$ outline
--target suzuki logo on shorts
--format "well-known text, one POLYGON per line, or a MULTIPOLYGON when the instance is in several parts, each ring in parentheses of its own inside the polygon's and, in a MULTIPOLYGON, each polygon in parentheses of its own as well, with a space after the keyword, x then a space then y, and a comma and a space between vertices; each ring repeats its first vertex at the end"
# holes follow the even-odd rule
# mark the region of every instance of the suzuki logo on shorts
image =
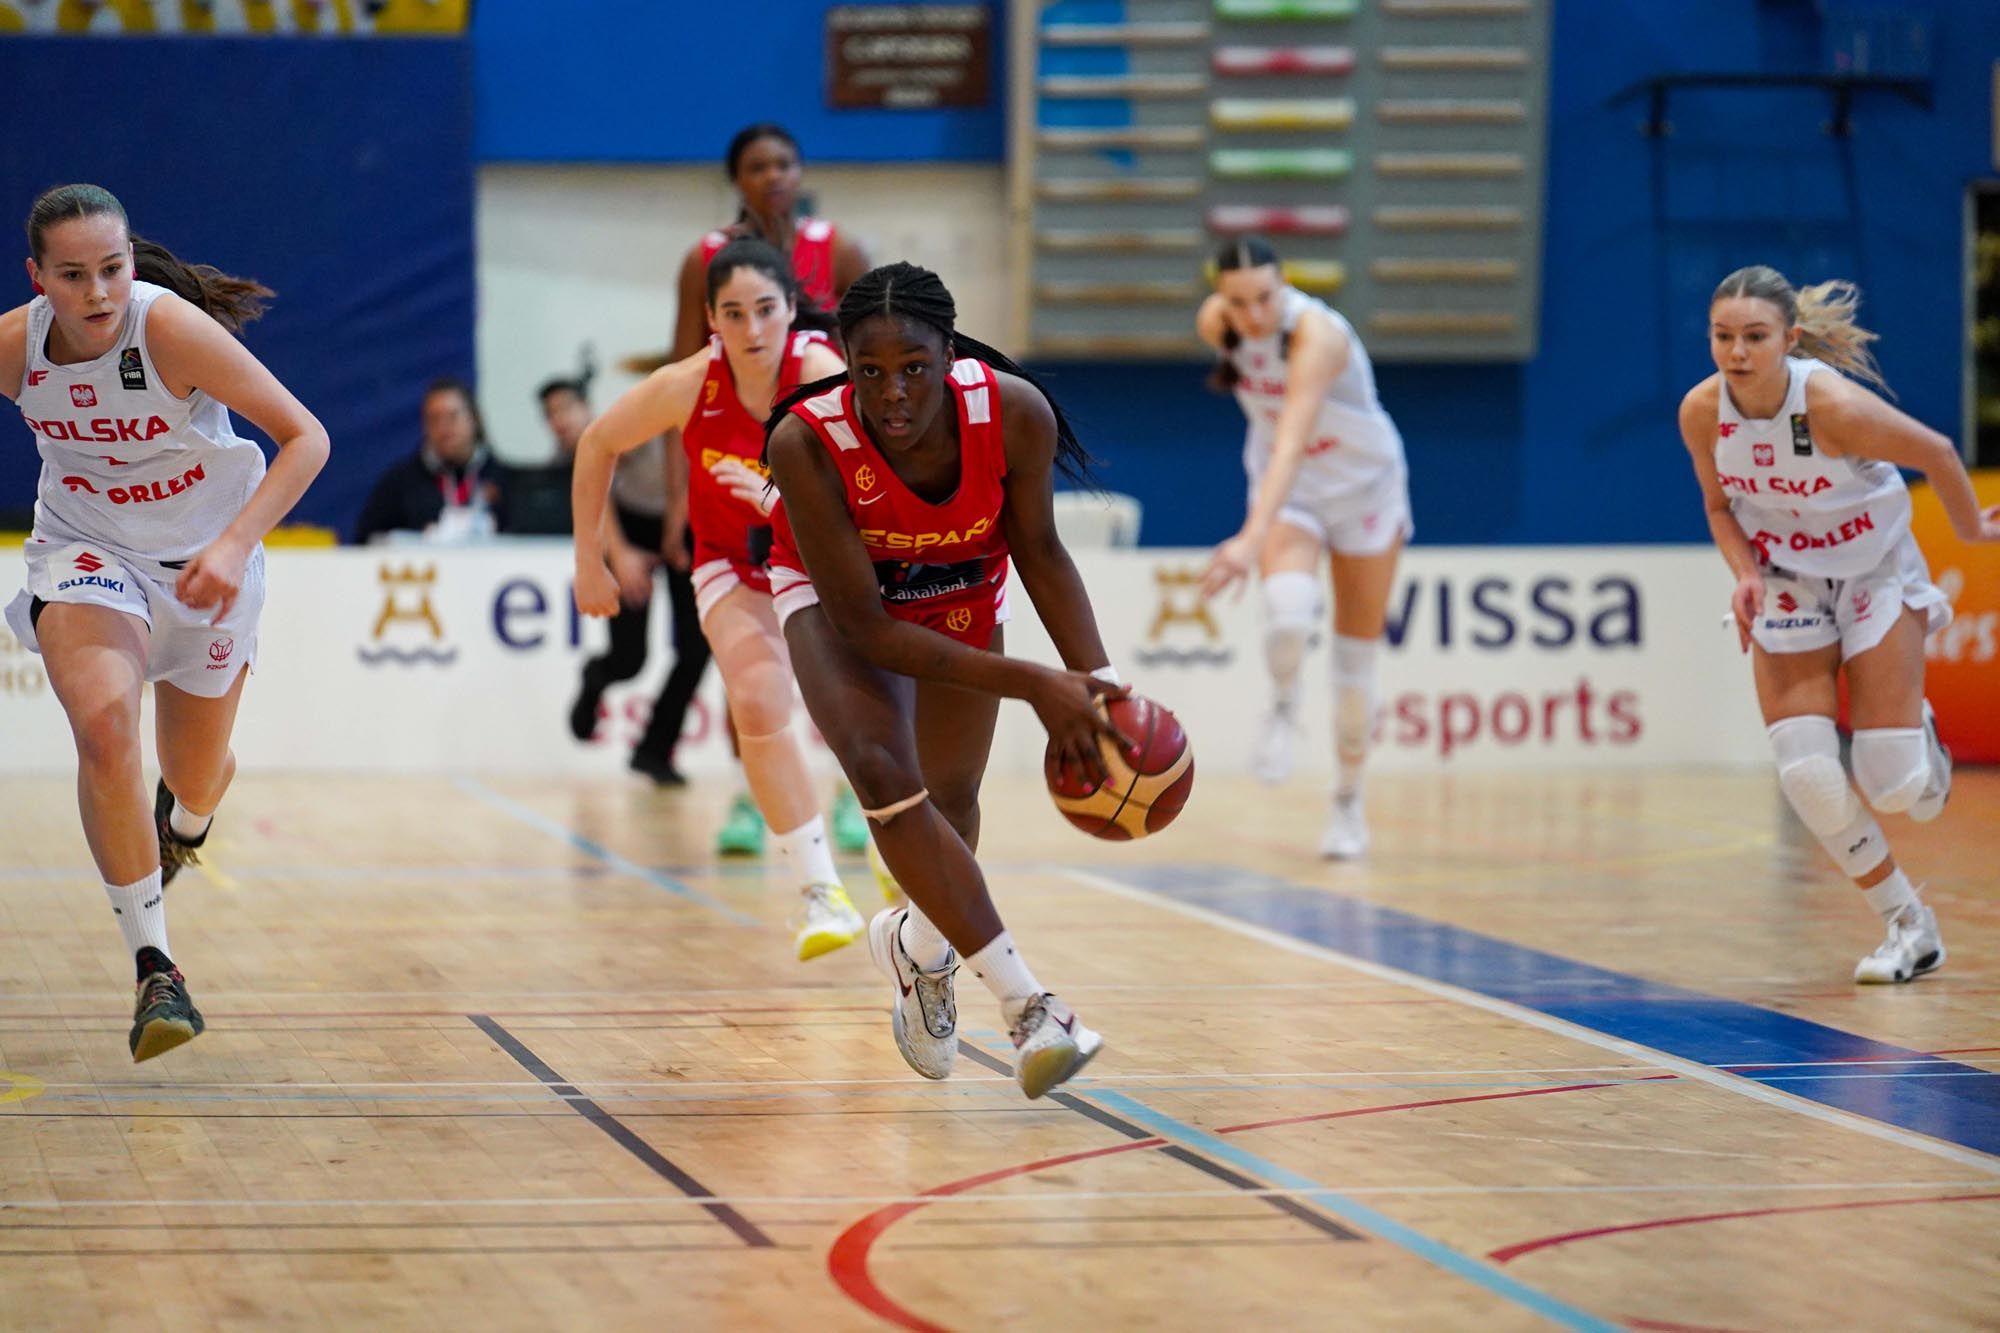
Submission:
POLYGON ((62 478, 62 484, 72 493, 82 490, 94 495, 99 493, 88 479, 80 476, 69 475, 62 478))
POLYGON ((1753 459, 1756 466, 1765 467, 1775 467, 1775 448, 1771 443, 1756 443, 1753 447, 1753 459))
POLYGON ((96 406, 97 401, 93 386, 87 385, 72 385, 70 389, 70 395, 73 405, 79 408, 87 408, 96 406))
POLYGON ((208 649, 210 664, 208 669, 215 670, 222 669, 227 663, 233 651, 233 639, 225 637, 212 641, 208 649))
POLYGON ((969 629, 972 623, 972 613, 969 608, 960 607, 951 611, 946 618, 947 627, 955 632, 963 632, 969 629))
POLYGON ((863 491, 872 490, 876 483, 876 477, 870 465, 864 463, 855 473, 854 478, 856 486, 863 491))
POLYGON ((1796 598, 1789 592, 1780 592, 1776 600, 1776 605, 1780 611, 1788 614, 1794 612, 1799 608, 1796 598))
POLYGON ((76 557, 73 562, 75 568, 85 573, 95 573, 103 568, 103 561, 92 553, 85 551, 76 557))

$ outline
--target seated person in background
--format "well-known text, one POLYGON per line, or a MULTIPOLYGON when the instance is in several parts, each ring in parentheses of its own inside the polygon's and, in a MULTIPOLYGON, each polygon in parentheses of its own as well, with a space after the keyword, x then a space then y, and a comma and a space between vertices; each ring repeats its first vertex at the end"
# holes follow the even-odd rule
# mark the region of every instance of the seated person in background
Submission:
POLYGON ((570 494, 574 457, 578 441, 591 418, 586 379, 559 377, 546 381, 536 392, 555 447, 551 461, 537 466, 510 466, 500 524, 501 531, 517 535, 572 535, 570 494))
POLYGON ((502 528, 508 471, 488 449, 483 422, 469 387, 461 380, 448 377, 433 381, 425 391, 422 407, 423 440, 415 454, 385 473, 373 489, 357 523, 354 540, 363 544, 393 532, 421 533, 429 541, 448 542, 489 535, 502 528))

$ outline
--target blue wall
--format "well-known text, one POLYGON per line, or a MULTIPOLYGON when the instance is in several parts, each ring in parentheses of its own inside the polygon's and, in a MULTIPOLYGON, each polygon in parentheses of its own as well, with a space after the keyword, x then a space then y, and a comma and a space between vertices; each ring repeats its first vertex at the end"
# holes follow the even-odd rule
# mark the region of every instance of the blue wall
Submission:
MULTIPOLYGON (((1644 103, 1606 104, 1625 85, 1660 72, 1825 69, 1819 4, 1798 0, 1593 0, 1555 5, 1541 352, 1526 366, 1378 366, 1381 394, 1408 439, 1419 541, 1438 543, 1574 543, 1708 540, 1698 492, 1674 419, 1680 395, 1713 368, 1706 354, 1706 294, 1733 267, 1770 262, 1799 282, 1849 276, 1864 286, 1863 322, 1883 334, 1878 356, 1905 410, 1957 440, 1963 428, 1963 197, 1969 181, 1992 175, 1991 63, 2000 56, 2000 2, 1944 0, 1931 4, 1934 104, 1928 111, 1877 93, 1858 98, 1848 141, 1821 132, 1831 105, 1822 92, 1675 93, 1672 137, 1654 141, 1638 133, 1644 103)), ((1053 384, 1104 462, 1104 482, 1144 500, 1148 543, 1211 543, 1241 523, 1242 488, 1233 472, 1242 420, 1228 400, 1201 393, 1197 367, 1057 367, 1053 384)), ((1851 10, 1923 9, 1902 3, 1843 6, 1851 10)))
POLYGON ((482 161, 717 162, 729 138, 740 126, 763 119, 783 123, 797 135, 811 162, 998 161, 1004 153, 1006 5, 994 0, 992 99, 988 107, 923 110, 831 109, 824 86, 824 16, 837 0, 564 0, 560 3, 480 3, 473 8, 479 156, 482 161))
MULTIPOLYGON (((8 150, 0 160, 0 207, 23 219, 35 195, 51 185, 80 180, 102 184, 121 198, 136 230, 192 260, 260 279, 279 293, 268 314, 247 331, 246 343, 330 429, 334 456, 294 517, 347 530, 376 474, 417 445, 421 385, 438 374, 470 375, 473 365, 473 201, 469 45, 449 40, 39 38, 0 40, 0 122, 10 126, 8 150)), ((31 437, 15 411, 0 412, 0 509, 30 503, 39 466, 31 437)), ((17 260, 0 270, 0 299, 11 306, 32 296, 17 260)))

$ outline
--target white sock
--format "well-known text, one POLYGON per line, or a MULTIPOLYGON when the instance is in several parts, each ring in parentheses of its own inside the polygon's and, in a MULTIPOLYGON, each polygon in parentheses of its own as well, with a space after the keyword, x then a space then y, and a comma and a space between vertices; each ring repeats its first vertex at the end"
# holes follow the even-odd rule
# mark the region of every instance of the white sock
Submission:
POLYGON ((193 842, 202 838, 212 823, 213 814, 197 814, 189 809, 175 796, 169 816, 169 827, 176 836, 187 842, 193 842))
POLYGON ((826 836, 823 816, 816 815, 806 823, 788 832, 774 834, 776 845, 786 867, 802 886, 814 884, 840 884, 841 880, 834 863, 832 848, 826 836))
POLYGON ((1375 722, 1378 640, 1336 635, 1333 640, 1333 673, 1335 689, 1335 731, 1337 766, 1337 794, 1345 795, 1359 794, 1362 770, 1371 742, 1375 722))
POLYGON ((124 886, 105 885, 105 891, 118 920, 128 951, 135 954, 143 947, 150 946, 171 957, 167 937, 160 870, 156 869, 140 880, 124 886))
POLYGON ((951 946, 930 920, 912 903, 900 927, 900 938, 905 951, 920 970, 930 972, 942 967, 951 957, 951 946))
POLYGON ((1869 906, 1886 921, 1894 920, 1906 908, 1918 905, 1919 900, 1904 871, 1899 867, 1875 886, 1861 891, 1869 906))
POLYGON ((1043 993, 1043 989, 1015 948, 1009 932, 1004 931, 966 960, 967 965, 1001 1003, 1003 1014, 1010 1026, 1018 1019, 1030 1000, 1043 993))

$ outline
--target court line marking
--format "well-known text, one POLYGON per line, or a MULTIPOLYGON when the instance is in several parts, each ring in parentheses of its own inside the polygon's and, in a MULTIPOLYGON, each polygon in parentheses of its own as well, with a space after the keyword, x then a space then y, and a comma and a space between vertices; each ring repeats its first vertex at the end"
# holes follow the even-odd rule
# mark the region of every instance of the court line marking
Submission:
POLYGON ((2000 1159, 1786 1093, 1697 1062, 1604 1033, 1506 1001, 1356 957, 1207 909, 1126 885, 1090 871, 1067 867, 1062 873, 1085 887, 1172 912, 1284 950, 1428 993, 1658 1068, 1742 1097, 1934 1156, 1992 1175, 2000 1175, 2000 1159))
POLYGON ((771 1248, 777 1243, 730 1205, 714 1202, 714 1193, 595 1103, 576 1094, 549 1065, 490 1017, 475 1014, 466 1016, 513 1059, 558 1093, 572 1094, 562 1100, 656 1174, 689 1196, 705 1200, 705 1210, 751 1248, 771 1248))
POLYGON ((515 801, 472 778, 461 777, 452 780, 455 789, 525 825, 558 839, 625 875, 638 879, 711 911, 741 926, 761 929, 763 923, 665 873, 640 864, 584 836, 559 822, 515 801))
MULTIPOLYGON (((705 1208, 709 1205, 849 1208, 856 1205, 937 1204, 999 1205, 1173 1199, 1240 1200, 1261 1197, 1292 1197, 1301 1192, 1280 1186, 1252 1190, 1210 1189, 1096 1191, 1086 1190, 1026 1191, 995 1195, 860 1194, 846 1195, 607 1196, 439 1199, 435 1198, 311 1199, 134 1199, 0 1200, 0 1212, 71 1212, 93 1210, 188 1210, 425 1209, 705 1208)), ((1704 1193, 1776 1193, 1935 1189, 1990 1190, 1991 1179, 1839 1182, 1686 1182, 1579 1185, 1344 1185, 1340 1191, 1351 1196, 1404 1197, 1506 1195, 1541 1196, 1704 1193)))
POLYGON ((1216 1157, 1260 1179, 1287 1186, 1328 1211, 1430 1263, 1510 1301, 1562 1327, 1593 1333, 1622 1333, 1618 1325, 1512 1278, 1484 1260, 1462 1253, 1346 1195, 1117 1091, 1103 1090, 1091 1094, 1096 1101, 1149 1128, 1161 1137, 1216 1157))

